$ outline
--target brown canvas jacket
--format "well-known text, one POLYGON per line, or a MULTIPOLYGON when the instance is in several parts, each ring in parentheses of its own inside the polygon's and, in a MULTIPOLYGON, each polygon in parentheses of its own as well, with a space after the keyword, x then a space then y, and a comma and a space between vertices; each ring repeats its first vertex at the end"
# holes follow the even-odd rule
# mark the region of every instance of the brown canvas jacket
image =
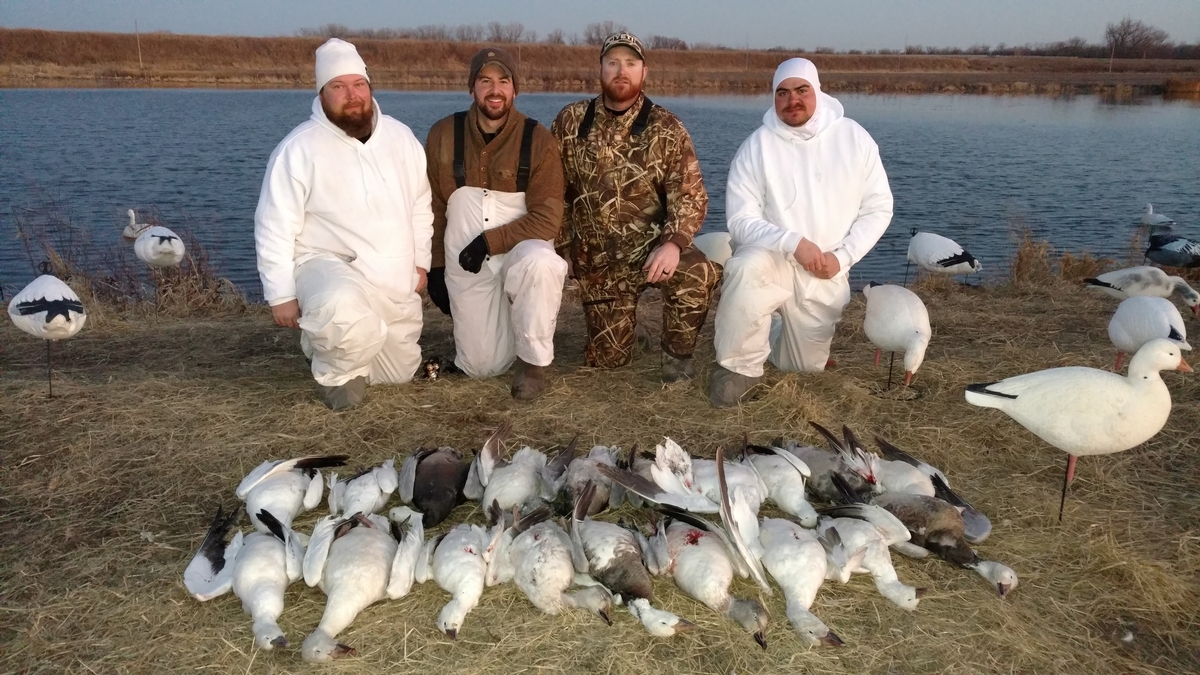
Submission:
MULTIPOLYGON (((532 141, 530 178, 525 196, 527 215, 485 232, 490 254, 497 255, 509 251, 519 242, 529 239, 555 240, 560 231, 563 215, 563 176, 559 146, 549 131, 540 123, 535 129, 532 141)), ((478 124, 478 110, 473 103, 467 114, 464 155, 467 186, 516 193, 516 177, 525 116, 514 108, 498 136, 485 146, 478 124)), ((432 268, 445 267, 444 239, 446 226, 446 208, 449 197, 457 189, 453 172, 454 148, 454 116, 450 115, 437 122, 431 129, 426 140, 427 171, 432 193, 433 221, 432 268)))
POLYGON ((621 257, 631 261, 643 258, 653 246, 670 241, 685 250, 705 220, 708 199, 691 137, 677 116, 658 105, 653 106, 645 130, 636 138, 630 139, 630 129, 646 99, 644 95, 622 115, 612 115, 597 97, 594 121, 586 140, 576 137, 589 103, 586 99, 569 105, 560 112, 550 129, 562 147, 564 175, 567 185, 565 226, 556 245, 561 248, 572 241, 589 243, 584 248, 625 249, 621 257))

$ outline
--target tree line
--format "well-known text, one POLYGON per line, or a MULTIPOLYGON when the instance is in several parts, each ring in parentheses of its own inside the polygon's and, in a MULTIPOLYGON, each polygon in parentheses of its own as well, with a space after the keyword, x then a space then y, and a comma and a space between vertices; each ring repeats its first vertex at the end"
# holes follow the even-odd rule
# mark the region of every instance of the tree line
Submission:
MULTIPOLYGON (((966 48, 907 45, 903 49, 837 50, 828 47, 804 48, 777 46, 767 50, 793 53, 900 54, 1019 56, 1061 56, 1087 58, 1125 58, 1200 59, 1200 44, 1173 43, 1166 31, 1126 16, 1121 21, 1108 24, 1102 42, 1093 43, 1080 36, 1057 42, 1017 45, 973 45, 966 48)), ((301 29, 297 34, 307 37, 337 37, 347 39, 414 40, 507 44, 534 43, 557 45, 584 45, 599 46, 608 35, 628 28, 613 21, 589 23, 581 33, 569 33, 556 29, 540 36, 519 22, 504 23, 494 21, 485 24, 441 25, 425 25, 409 28, 354 29, 340 24, 328 24, 314 28, 301 29)), ((688 42, 676 37, 652 35, 644 40, 646 47, 653 50, 732 50, 736 48, 708 42, 688 42)))

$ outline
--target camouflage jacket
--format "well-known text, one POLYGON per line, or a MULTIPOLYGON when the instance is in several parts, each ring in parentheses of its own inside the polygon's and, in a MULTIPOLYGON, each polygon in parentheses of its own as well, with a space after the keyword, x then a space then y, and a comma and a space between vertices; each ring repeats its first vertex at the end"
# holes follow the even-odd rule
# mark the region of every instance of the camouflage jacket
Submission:
POLYGON ((631 128, 646 100, 643 95, 632 107, 619 116, 609 113, 598 96, 595 100, 595 116, 587 137, 581 140, 577 135, 590 101, 586 100, 567 105, 559 114, 550 129, 561 145, 565 183, 566 214, 557 247, 571 246, 573 259, 589 267, 603 267, 619 261, 639 267, 654 246, 669 241, 686 250, 705 220, 708 198, 690 135, 677 117, 657 104, 652 107, 644 131, 631 139, 631 128))

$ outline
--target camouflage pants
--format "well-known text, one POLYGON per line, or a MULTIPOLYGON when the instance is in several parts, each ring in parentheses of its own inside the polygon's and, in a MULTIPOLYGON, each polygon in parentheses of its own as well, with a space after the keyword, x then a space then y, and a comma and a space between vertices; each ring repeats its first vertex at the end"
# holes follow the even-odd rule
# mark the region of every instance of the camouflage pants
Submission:
POLYGON ((677 358, 686 358, 692 355, 701 328, 708 313, 713 293, 721 279, 721 267, 710 261, 696 247, 690 247, 681 253, 678 267, 671 278, 649 285, 641 265, 601 269, 576 269, 579 281, 588 333, 584 359, 589 367, 614 368, 626 365, 631 361, 635 342, 636 312, 637 302, 642 292, 651 285, 663 290, 663 327, 661 345, 665 352, 677 358))

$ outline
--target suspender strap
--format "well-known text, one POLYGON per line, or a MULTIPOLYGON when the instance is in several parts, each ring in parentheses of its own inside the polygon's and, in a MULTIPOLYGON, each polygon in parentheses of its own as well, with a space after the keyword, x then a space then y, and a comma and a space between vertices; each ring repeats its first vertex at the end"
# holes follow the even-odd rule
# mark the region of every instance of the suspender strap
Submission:
MULTIPOLYGON (((632 137, 640 136, 647 127, 650 114, 654 104, 649 98, 645 97, 641 108, 631 127, 630 133, 632 137)), ((577 132, 577 138, 581 140, 586 139, 594 122, 596 111, 596 99, 592 99, 589 103, 577 132)))
POLYGON ((528 186, 531 170, 531 159, 533 135, 538 122, 530 118, 525 119, 519 155, 519 161, 516 179, 516 192, 525 192, 528 186))
POLYGON ((453 171, 457 189, 466 185, 465 157, 465 122, 467 115, 466 111, 454 113, 454 150, 453 171))
POLYGON ((594 121, 596 109, 596 99, 592 99, 589 103, 579 127, 577 134, 578 140, 583 140, 587 138, 594 121))

